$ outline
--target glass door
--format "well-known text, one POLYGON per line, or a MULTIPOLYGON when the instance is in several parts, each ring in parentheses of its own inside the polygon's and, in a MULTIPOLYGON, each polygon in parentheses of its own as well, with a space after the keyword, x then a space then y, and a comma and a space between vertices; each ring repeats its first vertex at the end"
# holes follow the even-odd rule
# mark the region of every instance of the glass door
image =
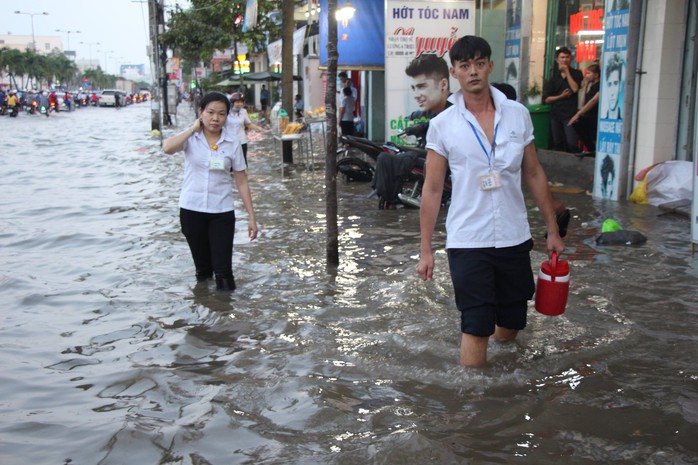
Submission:
POLYGON ((684 41, 685 47, 683 59, 681 94, 679 105, 679 115, 677 139, 676 160, 693 161, 696 155, 694 151, 696 144, 696 116, 698 112, 696 107, 697 75, 696 68, 698 64, 698 46, 696 48, 698 15, 698 0, 689 0, 686 36, 684 41))

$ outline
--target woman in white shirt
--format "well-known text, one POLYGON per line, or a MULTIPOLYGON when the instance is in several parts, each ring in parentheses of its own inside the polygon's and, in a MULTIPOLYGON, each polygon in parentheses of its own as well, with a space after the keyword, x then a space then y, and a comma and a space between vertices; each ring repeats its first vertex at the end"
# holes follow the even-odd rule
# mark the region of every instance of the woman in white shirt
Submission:
POLYGON ((248 141, 246 135, 247 129, 251 128, 261 132, 265 130, 251 121, 247 111, 243 108, 244 104, 244 96, 240 93, 233 93, 230 98, 231 108, 227 117, 226 124, 232 134, 239 139, 242 147, 243 155, 246 165, 247 163, 247 155, 248 141))
POLYGON ((205 281, 215 275, 217 290, 234 291, 236 287, 232 269, 232 256, 235 227, 235 217, 232 178, 249 216, 248 235, 252 241, 257 237, 258 229, 246 172, 246 166, 239 139, 229 132, 225 126, 231 103, 223 93, 211 92, 202 97, 199 107, 199 117, 190 128, 164 141, 163 149, 166 154, 173 154, 183 150, 185 155, 184 177, 179 200, 181 229, 188 242, 196 270, 197 281, 205 281))

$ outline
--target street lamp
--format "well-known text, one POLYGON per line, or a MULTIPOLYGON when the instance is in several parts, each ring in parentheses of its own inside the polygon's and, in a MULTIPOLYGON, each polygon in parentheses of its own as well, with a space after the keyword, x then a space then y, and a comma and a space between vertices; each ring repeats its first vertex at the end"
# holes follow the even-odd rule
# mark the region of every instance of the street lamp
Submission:
POLYGON ((349 19, 353 17, 356 10, 352 5, 350 0, 347 0, 343 7, 338 9, 335 13, 336 19, 341 22, 344 28, 346 28, 348 24, 349 19))
POLYGON ((98 42, 82 42, 81 40, 80 44, 88 45, 89 51, 89 55, 90 65, 92 65, 91 48, 92 45, 100 45, 100 43, 98 42))
POLYGON ((67 35, 67 46, 65 50, 70 50, 70 41, 69 43, 71 33, 80 33, 82 32, 78 30, 76 31, 72 31, 68 30, 68 31, 57 29, 56 28, 56 32, 60 32, 68 34, 67 35))
POLYGON ((31 19, 32 35, 32 47, 34 52, 36 52, 36 46, 35 41, 34 28, 33 17, 39 15, 49 15, 49 12, 33 13, 24 12, 17 10, 13 13, 16 14, 20 14, 29 15, 31 19))

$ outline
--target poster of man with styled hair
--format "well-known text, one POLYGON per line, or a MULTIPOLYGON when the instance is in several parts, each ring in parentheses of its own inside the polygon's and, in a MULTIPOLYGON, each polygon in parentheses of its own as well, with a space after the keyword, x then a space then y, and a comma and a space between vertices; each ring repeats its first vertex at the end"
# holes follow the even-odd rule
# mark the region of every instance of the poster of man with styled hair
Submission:
POLYGON ((619 192, 618 184, 619 180, 618 171, 620 166, 623 126, 623 113, 625 85, 627 72, 626 65, 628 33, 630 13, 630 0, 607 0, 604 22, 604 44, 602 62, 597 150, 595 165, 594 188, 594 197, 604 199, 618 200, 619 192))
POLYGON ((458 83, 449 76, 450 61, 448 53, 452 44, 461 36, 475 34, 475 0, 462 1, 386 0, 385 27, 386 135, 387 139, 396 140, 399 133, 419 120, 429 119, 443 109, 452 89, 458 89, 458 83))

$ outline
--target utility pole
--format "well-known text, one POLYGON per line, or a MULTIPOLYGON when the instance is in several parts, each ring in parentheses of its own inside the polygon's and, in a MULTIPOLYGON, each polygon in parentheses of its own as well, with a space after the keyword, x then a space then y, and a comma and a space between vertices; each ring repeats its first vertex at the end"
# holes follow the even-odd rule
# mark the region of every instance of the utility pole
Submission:
POLYGON ((149 14, 150 44, 150 51, 151 73, 153 80, 154 90, 151 101, 151 129, 159 131, 162 146, 162 129, 161 125, 162 119, 161 115, 162 109, 162 88, 160 84, 161 76, 159 54, 158 25, 157 19, 159 6, 157 0, 148 0, 149 14))
MULTIPOLYGON (((294 0, 282 0, 282 10, 283 14, 282 27, 282 107, 292 119, 293 111, 293 43, 295 26, 294 15, 294 0)), ((282 157, 284 163, 293 163, 292 141, 282 141, 282 157)))
MULTIPOLYGON (((167 62, 167 51, 164 47, 159 47, 159 57, 160 61, 159 65, 160 73, 160 84, 162 91, 162 96, 163 120, 162 119, 163 125, 172 126, 168 104, 168 85, 167 62)), ((156 17, 157 25, 157 34, 164 32, 164 27, 165 23, 164 18, 164 0, 157 0, 157 13, 156 17)), ((158 46, 160 44, 158 38, 158 46)))
POLYGON ((325 101, 327 122, 329 130, 326 139, 325 176, 326 227, 327 231, 326 253, 327 267, 336 270, 339 264, 338 221, 337 174, 336 162, 337 144, 337 134, 336 83, 338 62, 337 25, 335 14, 337 7, 337 0, 328 0, 328 39, 327 43, 328 59, 326 93, 325 101))

